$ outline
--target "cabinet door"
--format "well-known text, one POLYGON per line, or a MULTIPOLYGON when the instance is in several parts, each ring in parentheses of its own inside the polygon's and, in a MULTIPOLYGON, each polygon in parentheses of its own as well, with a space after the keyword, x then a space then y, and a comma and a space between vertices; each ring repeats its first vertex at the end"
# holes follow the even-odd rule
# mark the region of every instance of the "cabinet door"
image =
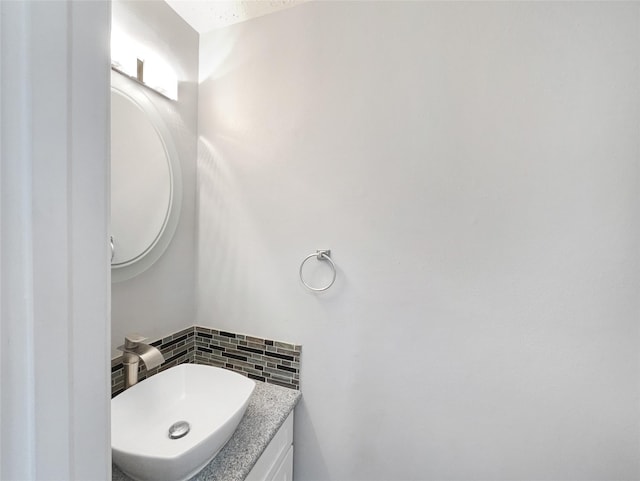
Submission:
POLYGON ((292 481, 293 477, 293 446, 291 446, 288 451, 280 466, 277 470, 274 476, 271 481, 292 481))

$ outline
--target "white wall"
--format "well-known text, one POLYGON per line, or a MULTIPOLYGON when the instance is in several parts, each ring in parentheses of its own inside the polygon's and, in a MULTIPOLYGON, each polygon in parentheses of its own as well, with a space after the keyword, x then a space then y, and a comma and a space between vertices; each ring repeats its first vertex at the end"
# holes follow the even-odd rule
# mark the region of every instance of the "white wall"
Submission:
POLYGON ((130 280, 112 284, 112 355, 118 355, 114 348, 122 343, 125 334, 138 332, 152 339, 159 338, 193 324, 195 315, 195 166, 196 152, 198 49, 198 35, 164 2, 132 1, 114 0, 112 9, 114 26, 138 42, 154 50, 175 69, 179 80, 179 98, 177 102, 170 101, 140 86, 154 103, 171 133, 181 161, 183 185, 182 211, 177 229, 171 244, 157 262, 145 272, 130 280))
MULTIPOLYGON (((529 3, 313 2, 201 36, 198 164, 199 224, 198 324, 302 343, 302 403, 297 412, 295 473, 297 481, 483 479, 500 480, 639 479, 640 407, 638 347, 640 207, 638 200, 640 5, 629 3, 529 3), (307 293, 298 280, 298 263, 317 248, 331 248, 339 270, 337 283, 325 294, 307 293)), ((319 283, 324 273, 309 273, 319 283)))

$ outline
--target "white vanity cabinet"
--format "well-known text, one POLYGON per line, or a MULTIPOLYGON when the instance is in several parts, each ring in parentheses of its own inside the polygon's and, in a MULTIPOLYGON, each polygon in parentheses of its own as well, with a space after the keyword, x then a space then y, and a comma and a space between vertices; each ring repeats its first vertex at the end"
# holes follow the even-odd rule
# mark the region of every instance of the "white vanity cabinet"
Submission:
POLYGON ((293 446, 290 446, 284 459, 280 464, 280 467, 276 471, 271 481, 292 481, 293 477, 293 446))
POLYGON ((293 475, 293 429, 294 413, 292 411, 266 448, 245 479, 245 481, 292 481, 293 475))

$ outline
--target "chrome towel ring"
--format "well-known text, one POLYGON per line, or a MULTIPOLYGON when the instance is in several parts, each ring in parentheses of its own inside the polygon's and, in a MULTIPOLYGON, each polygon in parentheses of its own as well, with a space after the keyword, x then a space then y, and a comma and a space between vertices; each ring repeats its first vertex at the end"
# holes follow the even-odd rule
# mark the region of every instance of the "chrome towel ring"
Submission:
POLYGON ((327 250, 317 250, 316 253, 309 254, 302 262, 299 271, 300 279, 303 285, 310 290, 318 292, 327 290, 332 286, 335 281, 336 277, 336 267, 334 263, 330 257, 330 250, 326 249, 327 250), (308 259, 312 259, 310 258, 315 257, 319 260, 323 260, 328 261, 332 269, 333 273, 332 279, 328 285, 319 288, 313 287, 306 283, 303 277, 303 268, 308 259))

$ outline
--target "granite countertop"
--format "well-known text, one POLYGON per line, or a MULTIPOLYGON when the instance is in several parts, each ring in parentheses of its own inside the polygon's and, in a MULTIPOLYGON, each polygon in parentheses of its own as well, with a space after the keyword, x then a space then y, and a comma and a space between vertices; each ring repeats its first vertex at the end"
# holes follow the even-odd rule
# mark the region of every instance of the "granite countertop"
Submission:
MULTIPOLYGON (((301 397, 300 391, 290 389, 271 384, 256 381, 256 387, 250 399, 246 412, 232 437, 215 458, 196 475, 189 481, 243 481, 253 466, 301 397)), ((112 481, 131 481, 131 479, 120 471, 117 466, 113 465, 112 481)))

